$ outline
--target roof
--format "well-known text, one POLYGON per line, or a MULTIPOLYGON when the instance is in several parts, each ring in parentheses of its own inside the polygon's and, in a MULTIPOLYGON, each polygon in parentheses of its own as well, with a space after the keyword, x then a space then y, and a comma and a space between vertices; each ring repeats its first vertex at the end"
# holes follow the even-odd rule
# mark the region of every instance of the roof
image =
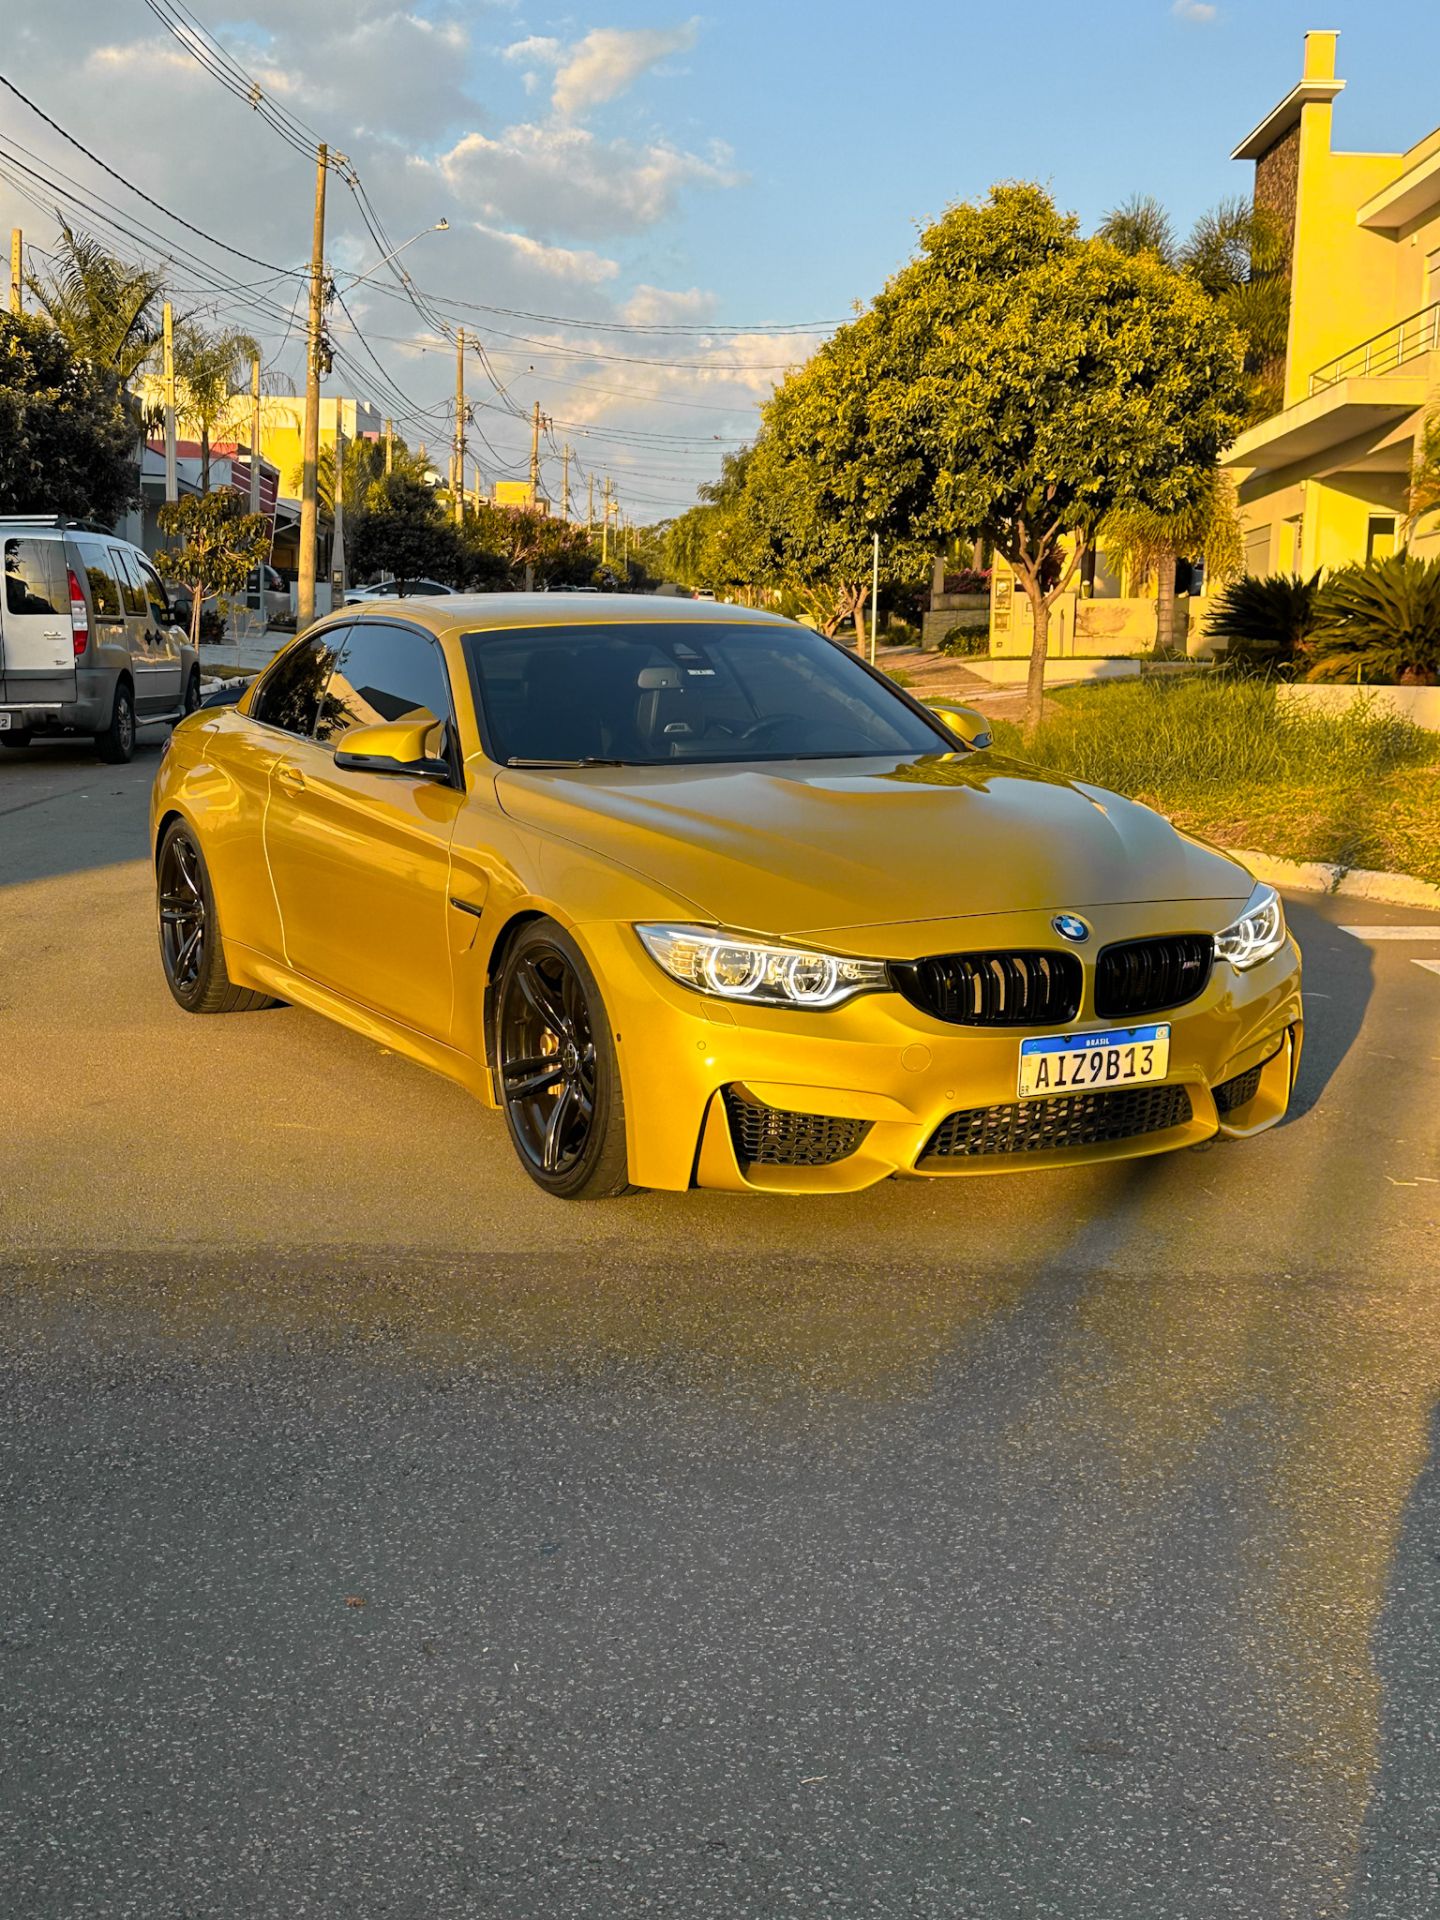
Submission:
POLYGON ((539 593, 487 593, 437 596, 406 595, 345 608, 351 619, 363 615, 394 620, 400 612, 408 612, 437 633, 523 627, 568 627, 604 624, 733 624, 737 621, 792 626, 782 616, 751 608, 710 601, 693 601, 641 594, 576 595, 539 593))
POLYGON ((1231 157, 1236 160, 1257 159, 1298 122, 1302 108, 1307 104, 1331 101, 1344 89, 1345 82, 1331 77, 1304 78, 1291 91, 1234 150, 1231 157))

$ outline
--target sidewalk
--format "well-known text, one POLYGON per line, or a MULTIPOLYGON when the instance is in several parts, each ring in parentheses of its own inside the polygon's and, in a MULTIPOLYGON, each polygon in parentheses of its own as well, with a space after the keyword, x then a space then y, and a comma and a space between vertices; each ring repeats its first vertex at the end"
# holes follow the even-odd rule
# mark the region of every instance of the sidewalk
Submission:
POLYGON ((292 631, 263 629, 235 640, 227 639, 218 643, 202 639, 199 658, 202 674, 220 669, 228 672, 238 669, 253 672, 262 669, 294 635, 292 631))

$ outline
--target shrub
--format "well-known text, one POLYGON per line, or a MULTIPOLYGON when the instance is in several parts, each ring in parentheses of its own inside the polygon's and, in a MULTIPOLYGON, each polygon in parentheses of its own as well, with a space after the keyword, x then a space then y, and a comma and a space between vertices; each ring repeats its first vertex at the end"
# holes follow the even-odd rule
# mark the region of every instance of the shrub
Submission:
POLYGON ((988 594, 991 576, 989 571, 970 568, 963 568, 955 572, 947 572, 944 578, 944 592, 948 595, 963 595, 988 594))
POLYGON ((1305 648, 1311 680, 1358 680, 1392 684, 1433 684, 1440 676, 1440 558, 1426 562, 1405 553, 1371 565, 1343 568, 1328 580, 1318 596, 1315 625, 1305 648))
POLYGON ((938 650, 943 654, 954 657, 973 656, 987 653, 989 648, 989 624, 962 623, 951 627, 946 631, 938 650))
POLYGON ((1227 641, 1225 664, 1232 673, 1288 678, 1294 673, 1298 655, 1315 624, 1319 571, 1308 580, 1298 575, 1244 576, 1228 585, 1219 594, 1207 625, 1210 637, 1227 641))

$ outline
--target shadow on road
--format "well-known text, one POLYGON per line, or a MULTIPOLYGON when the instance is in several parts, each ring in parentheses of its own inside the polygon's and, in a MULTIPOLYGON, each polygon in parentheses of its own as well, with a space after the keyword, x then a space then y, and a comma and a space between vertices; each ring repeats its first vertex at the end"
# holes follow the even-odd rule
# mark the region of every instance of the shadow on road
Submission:
POLYGON ((144 858, 149 793, 169 723, 143 726, 132 763, 114 767, 99 761, 89 739, 38 741, 21 751, 0 753, 0 888, 109 866, 144 858), (57 816, 64 812, 63 825, 57 827, 57 816))
POLYGON ((1369 947, 1292 898, 1286 904, 1287 917, 1303 953, 1306 1027, 1300 1072, 1285 1125, 1290 1126, 1310 1112, 1319 1102, 1360 1033, 1373 990, 1373 957, 1369 947))

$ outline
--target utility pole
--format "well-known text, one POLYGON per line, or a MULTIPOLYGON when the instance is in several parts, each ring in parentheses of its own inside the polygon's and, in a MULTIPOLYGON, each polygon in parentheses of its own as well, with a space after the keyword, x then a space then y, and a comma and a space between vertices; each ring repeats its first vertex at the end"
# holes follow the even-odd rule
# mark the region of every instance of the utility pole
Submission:
POLYGON ((593 537, 594 497, 594 483, 593 474, 587 474, 587 510, 586 529, 587 537, 593 537))
POLYGON ((302 477, 297 594, 297 632, 304 632, 315 619, 318 513, 317 481, 320 432, 320 366, 325 284, 324 251, 325 202, 328 162, 327 144, 318 145, 308 314, 305 403, 302 445, 302 477))
POLYGON ((393 421, 387 418, 384 423, 385 459, 384 472, 388 476, 393 472, 393 421))
POLYGON ((563 466, 561 514, 563 519, 568 525, 570 518, 570 500, 569 477, 571 450, 567 440, 563 449, 563 466))
POLYGON ((611 499, 612 489, 611 477, 607 475, 604 482, 602 513, 602 564, 608 562, 609 554, 609 544, 612 503, 611 499))
POLYGON ((11 234, 10 263, 9 308, 10 315, 19 315, 22 311, 23 265, 23 233, 21 227, 14 227, 11 234))
POLYGON ((331 560, 331 598, 332 610, 344 604, 347 571, 345 549, 344 508, 344 464, 346 441, 337 412, 334 481, 332 553, 331 560))
POLYGON ((251 378, 251 412, 249 509, 252 514, 260 513, 261 378, 260 361, 258 357, 252 357, 251 378))
POLYGON ((162 308, 164 424, 165 497, 168 504, 178 500, 176 446, 176 386, 174 356, 173 313, 171 302, 165 301, 162 308))
POLYGON ((538 493, 540 469, 539 444, 541 421, 540 405, 538 399, 533 403, 532 422, 532 444, 530 460, 530 503, 533 508, 538 508, 538 493))
POLYGON ((454 516, 457 526, 463 525, 465 488, 466 432, 464 372, 465 332, 463 326, 457 330, 455 453, 455 475, 454 516))

